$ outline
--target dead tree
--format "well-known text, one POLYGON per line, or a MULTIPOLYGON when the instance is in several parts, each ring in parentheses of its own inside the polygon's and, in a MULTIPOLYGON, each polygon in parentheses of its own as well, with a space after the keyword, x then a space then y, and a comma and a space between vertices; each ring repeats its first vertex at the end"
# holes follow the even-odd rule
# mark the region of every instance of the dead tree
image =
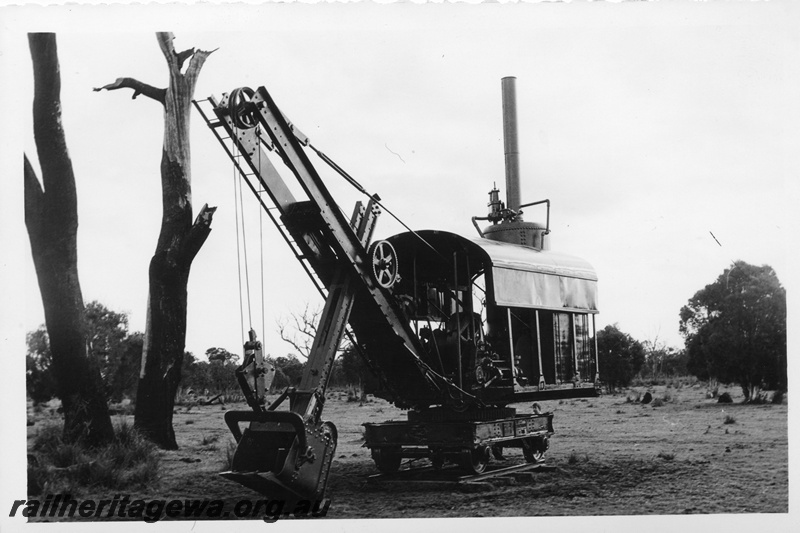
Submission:
POLYGON ((94 90, 133 89, 133 99, 141 94, 161 103, 164 108, 164 137, 160 169, 162 190, 162 224, 154 255, 149 265, 149 292, 145 336, 135 410, 135 427, 161 448, 177 449, 172 422, 174 399, 181 376, 180 372, 185 346, 188 278, 192 262, 208 236, 214 208, 204 205, 192 223, 191 182, 189 131, 191 103, 197 79, 204 62, 211 52, 191 49, 180 52, 174 50, 172 33, 157 33, 157 40, 170 70, 168 88, 157 88, 132 78, 118 78, 115 82, 94 90), (188 60, 188 65, 184 71, 182 66, 188 60))
POLYGON ((77 229, 78 225, 76 184, 61 119, 60 87, 61 83, 55 33, 37 33, 29 35, 34 77, 34 98, 33 107, 35 143, 42 176, 41 184, 26 154, 24 158, 24 187, 25 219, 44 310, 58 392, 64 413, 64 439, 69 442, 81 439, 92 445, 102 444, 114 438, 98 364, 87 355, 86 334, 83 321, 84 306, 77 268, 77 229))
POLYGON ((309 358, 314 339, 316 335, 317 326, 321 312, 321 309, 310 309, 307 304, 301 313, 291 313, 290 316, 292 324, 290 325, 287 319, 283 318, 277 322, 280 337, 285 342, 291 345, 297 352, 297 354, 307 360, 309 358), (290 332, 294 329, 294 333, 290 332))

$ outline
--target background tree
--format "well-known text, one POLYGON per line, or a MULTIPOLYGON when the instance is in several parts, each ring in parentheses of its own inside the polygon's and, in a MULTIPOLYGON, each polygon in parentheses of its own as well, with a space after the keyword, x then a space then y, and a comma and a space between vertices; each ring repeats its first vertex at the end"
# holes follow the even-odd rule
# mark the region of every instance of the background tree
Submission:
POLYGON ((235 375, 235 371, 239 364, 239 356, 230 352, 223 348, 212 347, 207 349, 205 353, 208 359, 208 372, 210 384, 210 389, 220 393, 233 390, 238 390, 239 386, 235 375))
POLYGON ((279 334, 282 340, 292 346, 295 350, 297 355, 307 360, 310 354, 321 312, 320 308, 311 309, 307 304, 302 312, 292 312, 288 317, 284 317, 278 321, 278 326, 279 334))
POLYGON ((342 372, 348 385, 357 385, 364 394, 371 393, 379 389, 379 380, 372 372, 367 364, 352 345, 348 345, 343 351, 341 356, 342 372))
POLYGON ((110 391, 109 400, 118 402, 125 398, 129 398, 135 401, 144 343, 144 334, 140 332, 135 332, 122 339, 110 378, 110 391))
POLYGON ((86 332, 88 353, 90 357, 97 361, 105 386, 107 399, 113 396, 116 401, 121 400, 121 393, 115 394, 113 388, 113 376, 119 371, 119 366, 122 361, 122 344, 128 334, 128 318, 126 314, 113 311, 97 301, 87 303, 84 313, 84 325, 86 332))
POLYGON ((186 390, 191 388, 196 394, 200 395, 204 394, 206 390, 211 388, 211 381, 209 375, 209 363, 204 361, 198 360, 192 353, 187 351, 184 355, 181 372, 182 378, 181 382, 184 389, 186 390))
MULTIPOLYGON (((85 306, 83 323, 87 341, 87 356, 98 366, 103 384, 102 389, 107 400, 118 402, 125 398, 135 398, 136 384, 141 362, 143 336, 140 332, 129 334, 127 329, 128 319, 126 314, 112 311, 96 300, 85 306)), ((35 402, 47 401, 56 395, 54 386, 56 379, 51 363, 50 342, 45 325, 27 334, 27 392, 35 402)))
POLYGON ((746 401, 756 399, 762 387, 785 391, 787 383, 786 355, 787 351, 786 316, 786 294, 773 269, 768 266, 755 266, 742 261, 737 261, 722 273, 715 282, 698 291, 680 311, 680 331, 685 338, 689 369, 701 379, 715 378, 724 383, 736 383, 741 386, 746 401))
POLYGON ((619 329, 617 324, 607 326, 597 333, 597 340, 599 363, 603 380, 610 390, 628 386, 633 378, 641 369, 645 361, 645 351, 641 343, 619 329))
POLYGON ((26 356, 26 390, 31 399, 36 403, 48 401, 57 395, 57 388, 55 376, 52 367, 52 360, 46 326, 42 326, 38 329, 27 334, 26 338, 28 350, 26 356))
POLYGON ((672 347, 667 347, 663 355, 661 366, 662 375, 674 377, 681 376, 685 376, 689 374, 688 367, 687 368, 688 356, 687 352, 684 348, 679 350, 672 347))
POLYGON ((305 362, 300 360, 293 354, 288 354, 284 357, 279 357, 269 360, 276 366, 276 375, 271 386, 275 389, 282 389, 288 386, 297 386, 301 380, 303 372, 305 368, 305 362))
POLYGON ((114 82, 96 90, 133 89, 133 99, 142 94, 164 105, 164 137, 160 169, 162 189, 162 225, 155 252, 149 267, 149 294, 143 352, 143 367, 138 386, 134 426, 161 448, 177 449, 172 420, 175 395, 180 381, 185 345, 188 276, 192 262, 208 236, 214 208, 203 206, 193 224, 189 133, 191 102, 199 73, 210 52, 192 49, 176 52, 173 44, 174 34, 163 32, 157 34, 157 40, 168 65, 169 83, 167 88, 157 88, 132 78, 119 78, 114 82), (188 67, 182 69, 188 59, 188 67))
POLYGON ((667 376, 673 377, 687 375, 686 360, 685 350, 678 350, 674 347, 668 346, 656 336, 651 340, 646 340, 642 342, 645 353, 645 363, 642 368, 641 373, 643 378, 650 379, 654 381, 667 376))
MULTIPOLYGON (((379 382, 369 368, 367 364, 350 343, 346 343, 340 348, 337 358, 332 365, 329 386, 344 386, 349 385, 358 386, 364 394, 377 390, 379 382)), ((310 354, 321 312, 319 308, 312 309, 307 304, 301 313, 291 313, 288 318, 284 318, 278 322, 279 333, 282 339, 294 348, 298 355, 307 360, 310 354)), ((279 357, 272 360, 276 367, 276 377, 272 386, 277 389, 292 385, 299 381, 306 363, 289 354, 285 357, 279 357)))
POLYGON ((109 442, 114 436, 98 366, 87 354, 83 299, 77 271, 77 194, 74 175, 61 120, 60 75, 55 33, 31 33, 29 38, 34 78, 34 95, 33 110, 35 142, 42 175, 41 184, 26 154, 24 158, 24 185, 25 219, 31 245, 34 264, 41 293, 51 353, 50 367, 54 373, 57 393, 62 402, 64 417, 64 440, 71 442, 82 439, 91 444, 109 442))

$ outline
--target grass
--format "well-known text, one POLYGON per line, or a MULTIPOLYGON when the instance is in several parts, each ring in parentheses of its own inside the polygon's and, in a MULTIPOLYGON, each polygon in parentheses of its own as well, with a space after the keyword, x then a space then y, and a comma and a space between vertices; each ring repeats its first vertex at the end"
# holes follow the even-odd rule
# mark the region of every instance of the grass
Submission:
POLYGON ((589 462, 589 456, 585 454, 580 454, 576 451, 572 451, 568 457, 567 461, 569 465, 574 465, 580 462, 589 462))
POLYGON ((578 463, 579 461, 579 457, 577 453, 578 452, 572 451, 569 456, 568 459, 568 464, 572 465, 578 463))
POLYGON ((35 437, 33 453, 29 455, 28 473, 29 497, 45 493, 68 492, 74 495, 79 495, 88 489, 103 488, 117 490, 151 486, 158 478, 159 454, 155 446, 140 435, 131 425, 122 422, 116 425, 114 440, 105 446, 91 448, 80 441, 71 443, 62 442, 62 428, 56 425, 46 426, 35 437))
POLYGON ((203 435, 201 442, 200 441, 201 446, 208 446, 214 443, 219 439, 219 435, 203 435))
POLYGON ((223 469, 228 471, 232 469, 234 455, 237 447, 237 442, 230 440, 227 443, 225 450, 225 454, 222 458, 222 463, 223 469))

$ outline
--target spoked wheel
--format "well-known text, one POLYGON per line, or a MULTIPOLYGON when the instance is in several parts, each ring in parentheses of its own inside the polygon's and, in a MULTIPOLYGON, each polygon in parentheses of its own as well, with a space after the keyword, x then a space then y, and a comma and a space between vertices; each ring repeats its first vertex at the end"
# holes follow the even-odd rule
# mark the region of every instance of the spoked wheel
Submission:
POLYGON ((532 463, 538 463, 543 461, 545 453, 549 447, 548 437, 530 437, 528 438, 522 439, 522 446, 523 454, 527 462, 532 463))
POLYGON ((398 265, 396 252, 392 244, 387 241, 382 240, 374 242, 370 247, 369 256, 371 261, 372 273, 375 280, 378 285, 384 288, 389 288, 398 280, 398 265))
POLYGON ((402 459, 399 448, 374 448, 372 451, 372 457, 379 471, 386 474, 398 472, 402 459))
POLYGON ((460 457, 459 464, 461 468, 472 474, 480 474, 484 472, 489 461, 490 454, 490 450, 488 446, 481 446, 461 452, 460 457))
POLYGON ((256 108, 252 101, 254 94, 254 90, 245 87, 235 89, 230 93, 229 100, 229 104, 230 116, 236 128, 243 129, 247 129, 255 127, 257 123, 254 113, 256 108))

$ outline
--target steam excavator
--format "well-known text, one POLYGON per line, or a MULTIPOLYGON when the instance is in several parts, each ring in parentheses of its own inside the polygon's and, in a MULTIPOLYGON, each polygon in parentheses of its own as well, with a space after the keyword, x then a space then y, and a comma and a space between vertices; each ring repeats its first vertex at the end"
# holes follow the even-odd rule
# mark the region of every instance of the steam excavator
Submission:
POLYGON ((479 236, 470 238, 438 230, 409 230, 383 240, 372 240, 377 218, 386 208, 377 194, 371 194, 316 146, 281 111, 266 88, 238 88, 216 100, 215 96, 194 103, 245 182, 326 301, 302 378, 267 405, 266 396, 275 373, 252 329, 236 375, 250 409, 226 412, 225 419, 237 443, 230 470, 220 475, 268 496, 299 499, 323 498, 337 442, 336 425, 322 419, 326 388, 337 352, 346 336, 381 384, 374 394, 407 411, 407 420, 365 424, 365 442, 380 473, 398 472, 405 458, 428 458, 435 470, 451 463, 471 474, 482 474, 493 457, 500 458, 504 448, 520 448, 527 463, 541 462, 553 431, 553 414, 534 405, 533 413, 518 413, 513 404, 599 395, 599 372, 594 331, 597 309, 597 275, 587 261, 550 250, 550 201, 521 202, 516 112, 516 78, 502 78, 506 202, 501 201, 496 186, 489 192, 488 215, 471 218, 479 236), (311 156, 330 167, 365 196, 346 217, 311 162, 311 156), (523 221, 523 208, 546 205, 546 224, 523 221), (286 183, 293 179, 300 185, 298 198, 286 183))

